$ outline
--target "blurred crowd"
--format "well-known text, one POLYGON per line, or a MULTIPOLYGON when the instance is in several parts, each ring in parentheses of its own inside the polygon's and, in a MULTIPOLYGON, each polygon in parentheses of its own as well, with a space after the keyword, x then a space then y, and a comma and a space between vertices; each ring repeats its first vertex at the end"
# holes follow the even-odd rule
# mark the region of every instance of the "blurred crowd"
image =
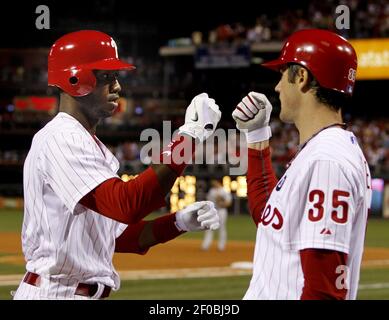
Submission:
MULTIPOLYGON (((311 28, 321 28, 335 31, 348 38, 378 38, 389 37, 389 0, 330 0, 326 1, 312 0, 306 9, 288 9, 276 15, 263 14, 257 17, 255 23, 251 24, 240 22, 219 25, 214 29, 208 31, 208 40, 203 42, 214 43, 220 43, 225 42, 241 44, 242 42, 255 43, 259 43, 269 41, 281 41, 297 30, 311 28), (341 30, 336 29, 335 22, 340 13, 336 13, 335 10, 338 5, 344 5, 348 7, 350 12, 350 28, 341 30)), ((191 37, 195 44, 199 44, 202 35, 195 33, 191 37)))
MULTIPOLYGON (((389 37, 389 0, 331 0, 327 1, 313 0, 304 9, 279 9, 277 14, 262 14, 255 17, 253 13, 253 22, 241 21, 227 23, 217 26, 213 29, 202 32, 194 32, 191 38, 173 39, 168 43, 175 46, 205 43, 224 43, 253 44, 271 41, 283 41, 294 31, 306 28, 323 28, 335 31, 349 38, 378 38, 389 37), (339 5, 346 5, 350 10, 350 28, 341 30, 334 28, 337 15, 335 8, 339 5)), ((28 50, 16 53, 9 49, 2 50, 0 62, 0 83, 3 89, 15 90, 17 85, 20 94, 41 94, 46 93, 50 94, 50 90, 46 92, 47 74, 47 49, 28 50)), ((191 85, 191 73, 186 73, 186 77, 169 77, 169 89, 163 87, 166 73, 175 74, 177 70, 168 71, 169 64, 164 65, 162 60, 151 56, 147 57, 140 52, 133 57, 122 51, 121 55, 123 59, 135 64, 137 68, 134 72, 121 74, 127 85, 122 88, 128 96, 151 96, 155 98, 160 97, 173 87, 191 85)))
POLYGON ((389 171, 389 123, 388 119, 379 119, 371 121, 360 119, 355 119, 350 127, 351 130, 355 133, 358 138, 370 167, 372 174, 377 177, 382 176, 388 177, 389 171))

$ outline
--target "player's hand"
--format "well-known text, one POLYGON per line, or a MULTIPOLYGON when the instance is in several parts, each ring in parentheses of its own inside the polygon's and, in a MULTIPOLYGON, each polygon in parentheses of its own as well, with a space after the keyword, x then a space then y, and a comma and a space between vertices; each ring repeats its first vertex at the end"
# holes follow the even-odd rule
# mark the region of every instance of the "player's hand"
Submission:
POLYGON ((208 229, 211 230, 217 230, 220 226, 220 219, 216 209, 212 201, 202 201, 200 202, 196 202, 188 206, 183 209, 176 212, 176 225, 179 230, 186 231, 199 231, 208 229))
POLYGON ((221 113, 218 106, 215 102, 215 100, 208 97, 208 94, 202 93, 193 98, 191 102, 186 111, 185 118, 185 124, 179 128, 179 134, 187 134, 198 140, 202 142, 211 136, 214 132, 221 117, 221 113))
POLYGON ((249 143, 259 142, 267 140, 271 137, 271 130, 269 124, 270 117, 272 109, 272 105, 264 94, 254 92, 250 92, 237 106, 233 112, 232 116, 236 123, 237 128, 245 132, 248 144, 249 143))

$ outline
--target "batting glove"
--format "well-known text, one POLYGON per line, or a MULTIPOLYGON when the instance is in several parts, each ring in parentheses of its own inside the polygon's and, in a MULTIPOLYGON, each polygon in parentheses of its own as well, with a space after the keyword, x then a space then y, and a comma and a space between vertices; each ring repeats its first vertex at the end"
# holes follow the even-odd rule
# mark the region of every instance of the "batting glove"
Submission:
POLYGON ((214 132, 221 117, 221 113, 218 106, 215 102, 215 100, 208 97, 208 94, 202 93, 193 98, 191 102, 186 111, 185 118, 185 124, 179 128, 179 134, 185 134, 189 135, 198 140, 202 142, 211 136, 214 132))
POLYGON ((246 134, 247 143, 253 143, 268 140, 271 136, 271 129, 269 125, 270 115, 273 107, 264 94, 254 92, 250 92, 237 106, 231 115, 236 122, 237 128, 246 134))
POLYGON ((211 230, 217 230, 220 226, 220 219, 216 209, 212 201, 202 201, 200 202, 196 202, 188 206, 181 210, 176 212, 176 224, 177 228, 181 231, 199 231, 208 229, 211 230))

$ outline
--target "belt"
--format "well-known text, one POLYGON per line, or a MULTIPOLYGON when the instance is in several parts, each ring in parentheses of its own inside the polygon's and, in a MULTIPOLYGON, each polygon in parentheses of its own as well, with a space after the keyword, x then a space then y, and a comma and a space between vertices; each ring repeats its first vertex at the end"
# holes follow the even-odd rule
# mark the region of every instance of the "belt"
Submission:
MULTIPOLYGON (((98 289, 98 283, 92 284, 79 283, 74 294, 84 296, 91 297, 95 295, 98 289)), ((23 280, 24 282, 29 284, 35 286, 39 287, 40 283, 40 277, 37 273, 28 272, 27 273, 23 280)), ((105 298, 109 296, 111 289, 111 287, 104 285, 104 289, 100 297, 101 298, 105 298)))

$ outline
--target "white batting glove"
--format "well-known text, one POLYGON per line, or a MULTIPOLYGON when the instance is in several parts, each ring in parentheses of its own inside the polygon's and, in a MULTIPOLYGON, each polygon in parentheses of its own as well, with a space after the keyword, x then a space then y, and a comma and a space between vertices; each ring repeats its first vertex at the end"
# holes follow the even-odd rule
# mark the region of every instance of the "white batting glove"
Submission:
POLYGON ((271 137, 271 129, 269 125, 270 115, 273 107, 264 94, 254 92, 250 92, 236 107, 232 114, 233 119, 236 121, 236 127, 246 133, 247 143, 261 142, 267 140, 271 137))
POLYGON ((199 231, 208 229, 211 230, 217 230, 220 226, 220 219, 216 209, 212 201, 202 201, 200 202, 196 202, 188 206, 183 209, 176 212, 176 224, 177 228, 181 231, 199 231))
POLYGON ((221 113, 218 106, 215 102, 215 100, 208 97, 208 94, 202 93, 193 98, 191 102, 186 111, 185 118, 185 124, 179 128, 179 134, 187 134, 202 142, 211 136, 215 130, 219 121, 221 117, 221 113))

